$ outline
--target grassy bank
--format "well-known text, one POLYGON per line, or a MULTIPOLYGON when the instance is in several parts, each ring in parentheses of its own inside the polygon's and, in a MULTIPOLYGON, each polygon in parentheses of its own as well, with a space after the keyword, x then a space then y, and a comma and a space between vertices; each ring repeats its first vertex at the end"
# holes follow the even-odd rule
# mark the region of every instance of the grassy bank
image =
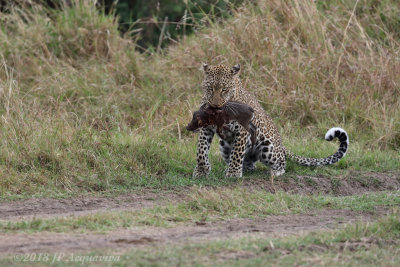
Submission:
POLYGON ((0 193, 3 198, 12 195, 44 195, 131 189, 140 186, 168 186, 221 183, 224 166, 214 145, 212 152, 213 173, 210 179, 195 181, 189 179, 195 164, 195 136, 183 130, 200 98, 201 62, 231 64, 242 63, 243 71, 241 75, 246 88, 254 93, 279 126, 286 146, 299 154, 311 156, 327 156, 335 151, 336 146, 320 140, 330 126, 341 126, 349 132, 351 144, 348 156, 339 164, 323 169, 313 170, 290 165, 289 174, 299 172, 317 174, 326 172, 340 173, 350 169, 365 170, 400 170, 400 93, 399 4, 394 0, 377 3, 371 0, 355 1, 265 1, 260 0, 233 11, 233 16, 222 23, 211 23, 209 27, 156 54, 140 54, 135 51, 135 42, 126 36, 121 36, 115 19, 98 11, 90 1, 78 1, 60 11, 49 10, 39 5, 23 9, 14 8, 0 17, 0 193))

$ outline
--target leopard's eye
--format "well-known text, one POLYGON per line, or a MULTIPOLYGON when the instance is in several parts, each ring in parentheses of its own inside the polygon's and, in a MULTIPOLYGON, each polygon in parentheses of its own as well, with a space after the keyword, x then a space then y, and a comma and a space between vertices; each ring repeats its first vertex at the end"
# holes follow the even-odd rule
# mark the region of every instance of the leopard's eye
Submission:
POLYGON ((221 90, 223 91, 227 91, 229 89, 225 87, 221 90))

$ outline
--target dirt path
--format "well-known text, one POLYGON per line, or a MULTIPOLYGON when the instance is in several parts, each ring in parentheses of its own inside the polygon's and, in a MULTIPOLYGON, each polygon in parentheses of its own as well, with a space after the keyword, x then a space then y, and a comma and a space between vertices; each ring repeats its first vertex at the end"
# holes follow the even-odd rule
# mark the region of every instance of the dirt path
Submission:
POLYGON ((384 210, 374 214, 354 212, 345 210, 326 210, 321 212, 298 215, 272 216, 254 219, 234 219, 226 221, 216 222, 198 222, 191 226, 185 226, 170 228, 144 227, 138 227, 118 230, 105 234, 84 234, 50 233, 43 232, 41 233, 28 235, 24 234, 0 234, 0 255, 8 255, 22 253, 39 252, 48 253, 63 252, 88 251, 96 249, 110 249, 118 251, 124 250, 138 246, 159 244, 171 242, 174 243, 188 241, 195 241, 199 242, 207 240, 213 240, 249 236, 266 237, 277 237, 289 235, 297 235, 306 233, 312 231, 319 231, 335 229, 343 224, 354 222, 358 220, 369 221, 378 217, 384 214, 384 210))
MULTIPOLYGON (((148 189, 114 197, 78 197, 67 199, 54 199, 50 198, 32 199, 21 201, 12 201, 0 203, 0 221, 4 221, 28 219, 35 217, 44 218, 66 216, 80 216, 97 212, 127 210, 136 210, 149 207, 167 202, 181 201, 190 190, 186 188, 174 191, 163 191, 155 192, 148 189)), ((400 190, 400 173, 396 172, 374 173, 364 173, 352 172, 345 176, 335 178, 335 181, 328 177, 297 176, 294 178, 278 178, 273 186, 268 178, 252 178, 240 180, 231 186, 242 186, 252 189, 273 192, 277 190, 299 194, 314 194, 351 195, 374 191, 393 190, 400 190)))
POLYGON ((22 201, 12 201, 0 203, 0 221, 11 221, 31 219, 34 217, 47 218, 52 217, 75 216, 80 216, 98 212, 125 210, 137 210, 153 206, 155 203, 160 204, 166 201, 170 202, 179 201, 184 194, 184 189, 180 192, 155 192, 148 190, 144 190, 138 192, 111 197, 78 197, 66 199, 41 198, 35 199, 30 199, 22 201))
POLYGON ((351 171, 344 175, 335 177, 321 176, 303 176, 297 175, 293 177, 289 177, 285 176, 276 178, 274 186, 269 182, 269 178, 265 179, 244 179, 242 186, 259 190, 261 189, 272 192, 279 190, 296 194, 302 194, 306 195, 315 194, 327 194, 337 196, 345 196, 361 194, 368 192, 395 190, 400 190, 400 172, 367 172, 351 171))
MULTIPOLYGON (((322 231, 335 228, 344 223, 350 223, 357 220, 370 221, 384 214, 385 210, 378 211, 374 214, 339 210, 325 210, 312 213, 297 215, 275 216, 253 219, 238 219, 216 222, 198 222, 193 225, 170 228, 144 227, 137 227, 126 229, 120 229, 104 234, 76 234, 60 233, 14 234, 0 233, 0 255, 34 252, 61 252, 88 251, 100 249, 125 250, 137 246, 196 241, 231 238, 244 236, 271 237, 286 235, 296 235, 312 231, 322 231)), ((42 218, 72 216, 80 216, 92 213, 108 211, 129 210, 137 210, 167 203, 182 201, 191 191, 187 188, 183 188, 178 191, 163 191, 155 192, 149 189, 113 197, 78 197, 67 199, 56 199, 48 198, 19 201, 0 202, 0 221, 13 221, 38 217, 42 218)), ((299 176, 287 179, 277 179, 273 187, 268 179, 252 178, 241 180, 231 186, 242 186, 250 189, 271 191, 280 190, 301 194, 315 194, 348 195, 359 194, 372 191, 391 190, 400 190, 400 182, 399 173, 391 172, 387 173, 351 173, 343 177, 336 177, 334 183, 330 177, 313 177, 299 176)))

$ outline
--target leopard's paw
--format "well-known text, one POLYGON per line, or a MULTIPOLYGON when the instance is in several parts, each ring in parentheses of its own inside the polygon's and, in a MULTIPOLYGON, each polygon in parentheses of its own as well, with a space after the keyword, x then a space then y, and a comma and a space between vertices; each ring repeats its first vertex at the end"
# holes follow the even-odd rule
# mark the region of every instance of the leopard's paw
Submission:
POLYGON ((207 177, 209 174, 211 170, 211 166, 207 165, 209 166, 201 166, 197 165, 194 170, 193 175, 194 178, 201 177, 207 177))

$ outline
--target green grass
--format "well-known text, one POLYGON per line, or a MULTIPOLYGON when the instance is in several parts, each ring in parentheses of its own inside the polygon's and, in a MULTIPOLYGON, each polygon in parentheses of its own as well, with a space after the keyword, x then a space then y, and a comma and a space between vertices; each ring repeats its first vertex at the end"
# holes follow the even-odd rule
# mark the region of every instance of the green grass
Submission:
MULTIPOLYGON (((11 167, 4 171, 9 174, 0 182, 2 192, 1 199, 5 200, 20 198, 47 196, 58 197, 72 196, 77 194, 103 192, 130 192, 142 187, 163 188, 165 189, 193 185, 225 185, 237 183, 239 179, 225 178, 224 171, 226 167, 219 154, 217 140, 214 141, 211 151, 211 157, 212 171, 209 177, 192 179, 192 172, 196 162, 196 140, 194 135, 181 140, 172 135, 137 134, 85 132, 81 131, 78 136, 73 138, 65 144, 67 151, 54 152, 59 150, 56 144, 35 156, 35 152, 27 152, 26 158, 22 161, 16 160, 7 164, 11 167), (81 160, 75 163, 75 157, 81 160), (19 167, 19 171, 14 170, 19 167)), ((400 154, 394 151, 369 150, 365 149, 358 143, 352 142, 347 156, 337 164, 328 167, 314 168, 303 167, 289 161, 286 175, 281 180, 299 175, 322 176, 330 177, 345 176, 354 171, 366 172, 371 171, 400 171, 400 154)), ((337 148, 337 143, 332 144, 321 139, 311 138, 306 140, 285 138, 288 147, 297 154, 314 157, 323 157, 332 154, 337 148)), ((250 174, 245 174, 244 179, 250 179, 254 176, 269 180, 269 169, 259 163, 257 172, 250 174)), ((48 145, 54 140, 50 136, 48 145)))
POLYGON ((139 226, 148 225, 160 227, 169 227, 184 224, 192 224, 197 221, 215 221, 236 218, 253 218, 261 216, 293 214, 326 209, 344 209, 363 212, 374 212, 378 206, 389 207, 400 205, 400 192, 384 192, 342 197, 325 196, 321 195, 313 196, 294 195, 282 192, 278 192, 274 194, 263 191, 254 191, 238 186, 233 188, 201 188, 193 189, 182 202, 175 204, 163 205, 136 211, 107 212, 75 217, 44 219, 37 218, 26 221, 4 222, 0 223, 0 231, 7 232, 38 232, 42 231, 61 232, 76 231, 80 232, 93 231, 108 231, 119 228, 128 228, 132 226, 139 226))

